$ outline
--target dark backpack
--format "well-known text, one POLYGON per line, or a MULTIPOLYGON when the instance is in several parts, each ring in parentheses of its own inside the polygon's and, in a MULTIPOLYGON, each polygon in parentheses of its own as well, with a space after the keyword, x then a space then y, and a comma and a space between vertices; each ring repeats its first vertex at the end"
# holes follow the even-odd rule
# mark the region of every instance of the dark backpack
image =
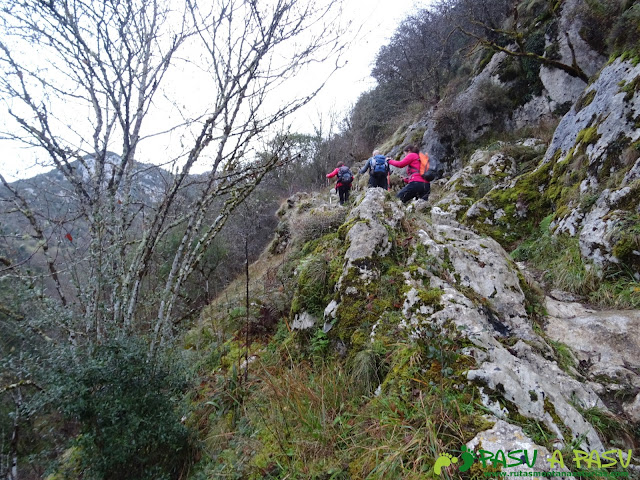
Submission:
POLYGON ((386 157, 383 155, 377 155, 371 159, 371 174, 381 174, 385 175, 388 171, 388 166, 386 157))
POLYGON ((434 158, 430 158, 428 154, 421 152, 419 153, 420 161, 420 174, 426 181, 430 182, 438 179, 442 177, 443 173, 443 165, 434 158))
POLYGON ((339 168, 337 176, 338 177, 338 181, 344 185, 349 185, 352 183, 353 179, 353 175, 350 169, 346 166, 343 166, 339 168))

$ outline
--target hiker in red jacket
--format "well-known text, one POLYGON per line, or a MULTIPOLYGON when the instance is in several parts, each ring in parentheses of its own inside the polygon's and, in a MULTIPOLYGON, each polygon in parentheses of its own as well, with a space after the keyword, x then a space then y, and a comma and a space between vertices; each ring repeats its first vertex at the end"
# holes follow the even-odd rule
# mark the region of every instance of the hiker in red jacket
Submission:
POLYGON ((398 168, 407 167, 408 178, 403 180, 408 183, 396 196, 404 203, 406 203, 414 198, 420 198, 427 201, 430 193, 430 183, 423 178, 420 173, 420 164, 419 149, 413 145, 407 145, 403 150, 406 155, 403 159, 398 161, 394 160, 389 160, 389 164, 398 168))
POLYGON ((339 161, 337 165, 336 169, 330 173, 326 175, 327 178, 331 178, 338 175, 336 186, 336 191, 338 192, 340 200, 340 204, 343 205, 345 201, 348 201, 349 197, 349 193, 353 179, 353 175, 349 167, 345 166, 344 162, 339 161))

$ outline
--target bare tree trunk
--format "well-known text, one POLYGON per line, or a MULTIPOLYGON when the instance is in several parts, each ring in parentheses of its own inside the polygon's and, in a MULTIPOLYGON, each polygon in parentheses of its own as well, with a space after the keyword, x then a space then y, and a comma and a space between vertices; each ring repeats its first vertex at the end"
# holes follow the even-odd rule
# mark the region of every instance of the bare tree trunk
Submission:
POLYGON ((18 473, 18 446, 20 429, 21 411, 20 411, 23 401, 22 393, 19 386, 13 391, 13 397, 15 405, 15 410, 14 414, 12 435, 9 447, 9 457, 11 464, 8 480, 19 480, 18 473))
POLYGON ((245 363, 244 378, 245 382, 248 381, 249 356, 250 340, 249 330, 250 324, 250 306, 249 287, 250 283, 249 268, 249 253, 248 244, 249 240, 248 235, 245 235, 244 240, 245 266, 245 308, 246 312, 245 331, 245 363))

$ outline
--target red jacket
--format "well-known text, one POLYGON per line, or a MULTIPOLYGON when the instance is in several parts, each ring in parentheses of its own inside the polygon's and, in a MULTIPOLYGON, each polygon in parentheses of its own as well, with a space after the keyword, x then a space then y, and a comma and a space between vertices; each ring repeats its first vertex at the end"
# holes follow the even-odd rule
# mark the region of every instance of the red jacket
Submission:
MULTIPOLYGON (((338 166, 335 170, 325 176, 328 178, 331 178, 338 175, 339 168, 338 166)), ((339 187, 343 186, 343 185, 339 180, 336 184, 336 188, 339 187)), ((345 185, 348 186, 350 188, 351 185, 349 184, 350 185, 345 185)))
POLYGON ((409 152, 403 159, 399 161, 393 160, 389 160, 389 164, 399 168, 407 166, 407 173, 409 176, 408 183, 417 182, 428 183, 420 174, 420 159, 417 153, 409 152))

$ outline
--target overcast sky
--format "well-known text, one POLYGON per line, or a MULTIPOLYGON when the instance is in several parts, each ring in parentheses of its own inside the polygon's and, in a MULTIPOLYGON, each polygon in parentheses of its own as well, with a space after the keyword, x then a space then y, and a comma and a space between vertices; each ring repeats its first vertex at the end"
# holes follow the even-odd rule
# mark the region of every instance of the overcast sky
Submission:
POLYGON ((386 44, 395 31, 400 21, 407 17, 413 11, 429 4, 427 0, 346 0, 347 14, 356 21, 364 22, 360 35, 361 39, 347 52, 346 59, 348 63, 342 70, 338 71, 311 105, 302 114, 308 116, 310 122, 314 122, 317 117, 314 113, 318 111, 325 113, 329 110, 333 110, 339 113, 346 113, 350 106, 354 104, 360 94, 373 87, 375 83, 369 75, 376 55, 382 45, 386 44))
MULTIPOLYGON (((346 65, 333 76, 315 100, 298 112, 293 120, 293 129, 299 132, 312 133, 313 128, 319 121, 320 117, 327 118, 330 112, 342 119, 361 93, 373 87, 375 83, 369 75, 375 57, 381 46, 387 43, 402 20, 413 11, 428 4, 429 0, 345 0, 345 16, 363 25, 359 33, 358 39, 345 54, 346 65)), ((43 171, 41 167, 33 167, 32 163, 25 160, 15 161, 19 157, 25 158, 25 153, 3 142, 0 158, 0 172, 9 180, 31 177, 43 171)), ((140 161, 150 161, 146 157, 140 161)))

